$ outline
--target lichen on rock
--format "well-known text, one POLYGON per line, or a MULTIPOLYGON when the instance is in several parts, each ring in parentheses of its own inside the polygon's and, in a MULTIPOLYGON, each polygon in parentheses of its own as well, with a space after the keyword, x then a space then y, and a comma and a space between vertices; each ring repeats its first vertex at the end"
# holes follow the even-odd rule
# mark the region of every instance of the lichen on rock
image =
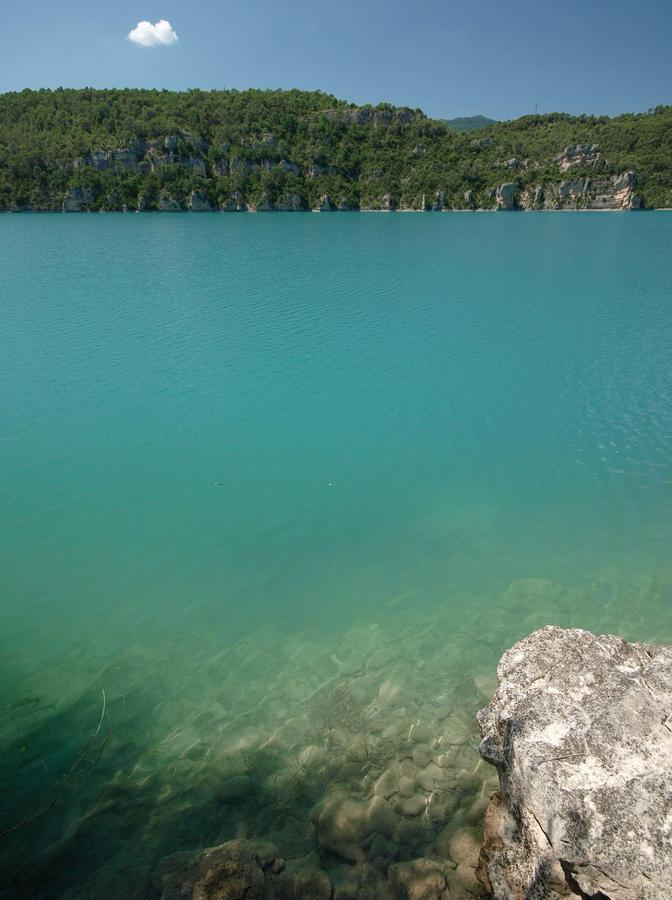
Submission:
POLYGON ((500 788, 487 809, 480 872, 495 898, 557 898, 567 896, 598 897, 614 900, 661 900, 669 897, 672 875, 672 648, 632 643, 611 635, 596 636, 587 631, 548 626, 528 636, 504 654, 498 667, 499 686, 490 704, 477 715, 482 736, 481 755, 498 769, 500 788))

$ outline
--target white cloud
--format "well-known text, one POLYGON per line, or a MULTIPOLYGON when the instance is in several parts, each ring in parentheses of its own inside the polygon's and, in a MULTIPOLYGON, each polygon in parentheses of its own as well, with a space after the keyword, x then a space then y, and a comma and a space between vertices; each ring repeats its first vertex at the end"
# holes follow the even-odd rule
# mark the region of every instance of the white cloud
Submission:
POLYGON ((173 44, 178 41, 178 36, 168 21, 161 20, 154 24, 147 21, 141 21, 136 26, 127 36, 129 40, 138 45, 144 47, 165 46, 173 44))

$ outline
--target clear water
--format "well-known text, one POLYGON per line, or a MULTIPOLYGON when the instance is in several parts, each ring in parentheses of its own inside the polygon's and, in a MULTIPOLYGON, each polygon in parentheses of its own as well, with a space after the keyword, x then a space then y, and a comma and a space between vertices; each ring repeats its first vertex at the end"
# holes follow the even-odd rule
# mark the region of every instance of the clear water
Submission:
POLYGON ((210 846, 240 834, 269 837, 291 859, 317 848, 331 879, 343 878, 345 862, 323 846, 307 815, 331 790, 365 798, 390 759, 403 759, 413 721, 430 727, 432 753, 450 746, 452 781, 435 816, 401 817, 395 859, 440 853, 438 834, 477 827, 493 775, 478 761, 474 714, 490 695, 497 658, 515 640, 543 623, 579 626, 646 640, 672 641, 672 215, 521 215, 17 215, 0 217, 0 687, 0 815, 2 880, 11 896, 144 897, 156 860, 175 850, 210 846), (381 759, 359 765, 369 742, 381 759))

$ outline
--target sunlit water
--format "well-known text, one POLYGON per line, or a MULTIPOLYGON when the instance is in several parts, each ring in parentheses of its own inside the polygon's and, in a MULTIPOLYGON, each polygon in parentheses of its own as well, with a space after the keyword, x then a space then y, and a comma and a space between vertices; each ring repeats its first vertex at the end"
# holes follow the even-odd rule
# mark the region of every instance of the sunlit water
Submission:
POLYGON ((493 773, 478 760, 474 713, 488 701, 500 652, 533 628, 549 623, 615 632, 634 639, 672 641, 672 215, 529 214, 523 215, 7 215, 0 218, 0 651, 0 832, 1 878, 9 897, 149 897, 156 862, 175 850, 212 846, 237 835, 270 838, 288 859, 312 853, 336 884, 349 866, 308 816, 331 796, 371 797, 377 778, 414 751, 409 726, 418 721, 430 730, 420 749, 439 760, 446 778, 417 791, 426 804, 420 816, 401 811, 386 835, 389 859, 373 861, 382 880, 390 861, 446 854, 450 835, 466 828, 476 838, 493 773))

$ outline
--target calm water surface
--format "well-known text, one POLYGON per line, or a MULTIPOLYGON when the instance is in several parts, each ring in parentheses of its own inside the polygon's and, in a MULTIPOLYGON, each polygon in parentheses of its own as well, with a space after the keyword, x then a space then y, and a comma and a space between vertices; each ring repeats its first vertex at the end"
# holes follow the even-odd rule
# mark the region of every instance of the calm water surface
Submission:
POLYGON ((0 782, 0 856, 8 896, 143 897, 153 865, 166 853, 216 844, 237 834, 270 836, 290 858, 320 842, 307 823, 307 811, 329 787, 367 797, 371 781, 401 749, 410 721, 423 721, 456 750, 454 780, 440 812, 398 843, 397 859, 425 853, 441 828, 477 827, 491 773, 479 768, 472 714, 487 700, 497 659, 507 645, 541 624, 573 625, 649 640, 672 641, 672 215, 527 215, 17 215, 0 217, 0 751, 5 759, 0 782), (357 773, 322 764, 318 786, 294 796, 296 761, 307 746, 345 760, 361 740, 379 742, 381 759, 357 773), (330 704, 349 715, 335 723, 330 704))

